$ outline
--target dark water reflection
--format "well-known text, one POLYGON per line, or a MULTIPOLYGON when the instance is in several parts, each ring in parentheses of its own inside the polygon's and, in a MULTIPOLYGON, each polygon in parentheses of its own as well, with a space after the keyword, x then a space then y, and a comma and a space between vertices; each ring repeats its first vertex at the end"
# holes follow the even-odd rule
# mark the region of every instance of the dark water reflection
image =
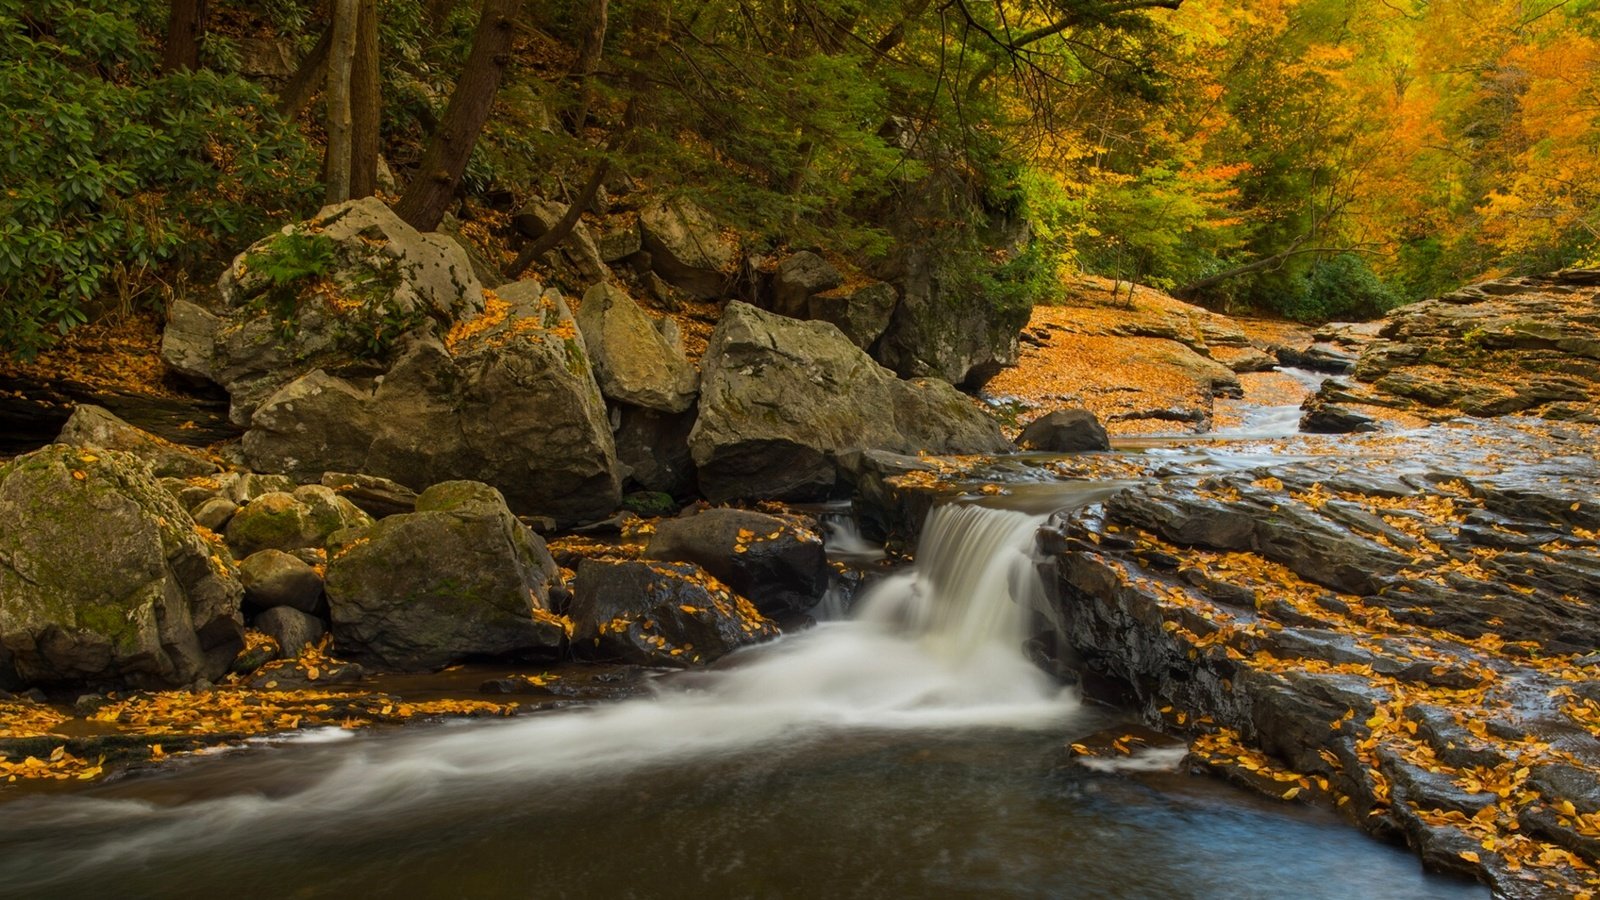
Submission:
POLYGON ((421 804, 377 805, 372 816, 339 810, 322 820, 312 797, 294 821, 235 831, 216 842, 176 833, 133 854, 95 863, 96 849, 138 840, 140 816, 97 826, 94 804, 135 798, 162 806, 243 801, 228 814, 249 815, 251 796, 294 794, 306 780, 406 736, 364 736, 333 744, 252 751, 98 789, 85 797, 28 800, 3 806, 5 847, 0 852, 0 892, 9 897, 171 897, 985 897, 1404 898, 1485 896, 1478 887, 1424 875, 1410 854, 1378 844, 1322 812, 1255 802, 1218 783, 1175 775, 1144 778, 1052 771, 1061 740, 1049 734, 984 730, 955 733, 838 733, 636 770, 613 777, 595 773, 492 785, 473 782, 421 804))

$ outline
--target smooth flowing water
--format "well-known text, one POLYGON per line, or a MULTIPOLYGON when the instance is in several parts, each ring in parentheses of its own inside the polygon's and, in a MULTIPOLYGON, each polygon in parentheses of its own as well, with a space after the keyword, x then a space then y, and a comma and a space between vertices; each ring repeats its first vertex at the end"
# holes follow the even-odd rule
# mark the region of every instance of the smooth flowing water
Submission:
POLYGON ((1040 516, 1012 510, 947 505, 930 516, 914 570, 887 578, 857 605, 856 619, 830 623, 732 657, 717 670, 660 679, 654 695, 590 709, 375 733, 316 732, 284 744, 184 762, 73 795, 28 797, 0 806, 0 897, 325 897, 1446 897, 1482 895, 1474 887, 1424 876, 1411 856, 1367 839, 1321 812, 1254 802, 1206 780, 1156 774, 1176 767, 1173 754, 1148 756, 1110 772, 1056 770, 1063 742, 1116 723, 1112 714, 1087 708, 1020 657, 1022 607, 1040 587, 1029 553, 1040 516))

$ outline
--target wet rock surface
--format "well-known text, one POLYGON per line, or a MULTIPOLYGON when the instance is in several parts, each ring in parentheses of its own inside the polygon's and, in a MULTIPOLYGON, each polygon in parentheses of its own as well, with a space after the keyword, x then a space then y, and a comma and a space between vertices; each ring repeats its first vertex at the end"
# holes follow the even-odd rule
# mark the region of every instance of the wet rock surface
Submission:
POLYGON ((1600 422, 1600 269, 1579 269, 1543 275, 1488 281, 1396 310, 1383 321, 1375 339, 1362 348, 1348 384, 1330 384, 1318 398, 1319 405, 1335 404, 1397 412, 1438 420, 1461 414, 1484 417, 1526 413, 1554 420, 1600 422))
POLYGON ((582 658, 653 666, 684 667, 709 663, 741 646, 776 637, 779 630, 750 604, 695 564, 678 562, 585 560, 577 571, 571 617, 573 621, 572 651, 582 658))
POLYGON ((697 563, 752 603, 766 616, 782 616, 803 613, 818 603, 827 587, 829 572, 823 541, 811 523, 794 516, 781 516, 736 509, 706 509, 691 515, 659 521, 645 552, 650 558, 697 563))
POLYGON ((1592 690, 1600 630, 1600 503, 1595 498, 1597 429, 1510 418, 1493 423, 1462 422, 1393 436, 1353 438, 1298 460, 1252 469, 1181 475, 1123 490, 1104 502, 1056 519, 1043 537, 1058 570, 1059 604, 1050 610, 1057 644, 1088 687, 1127 700, 1155 724, 1193 735, 1196 761, 1264 783, 1285 798, 1322 796, 1372 833, 1407 841, 1430 867, 1475 875, 1507 896, 1569 896, 1582 889, 1600 855, 1600 811, 1593 785, 1600 782, 1600 701, 1592 690))

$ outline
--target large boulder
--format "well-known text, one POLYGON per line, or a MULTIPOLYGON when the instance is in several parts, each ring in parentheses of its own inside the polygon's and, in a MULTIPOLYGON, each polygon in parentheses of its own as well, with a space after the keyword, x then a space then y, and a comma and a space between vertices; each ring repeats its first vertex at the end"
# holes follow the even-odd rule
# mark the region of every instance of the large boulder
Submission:
POLYGON ((1461 415, 1488 417, 1522 413, 1553 419, 1600 423, 1600 269, 1572 269, 1545 275, 1500 279, 1472 285, 1443 296, 1405 306, 1387 315, 1375 340, 1362 347, 1347 391, 1353 403, 1401 411, 1433 421, 1461 415))
POLYGON ((585 560, 581 563, 576 574, 572 615, 574 653, 584 658, 656 666, 684 667, 709 663, 739 647, 775 637, 779 630, 749 603, 695 565, 687 563, 585 560))
POLYGON ((1110 449, 1110 442, 1106 430, 1092 412, 1082 409, 1060 409, 1036 418, 1025 427, 1018 438, 1018 445, 1025 449, 1058 452, 1104 451, 1110 449))
POLYGON ((818 254, 808 250, 801 250, 787 257, 778 265, 772 279, 772 309, 780 314, 798 318, 808 317, 810 297, 838 287, 845 281, 838 269, 818 254))
POLYGON ((830 571, 822 538, 814 529, 795 519, 730 508, 712 508, 684 517, 659 521, 645 552, 649 558, 697 563, 750 601, 766 616, 780 616, 804 613, 817 604, 828 585, 830 571))
POLYGON ((91 447, 124 451, 148 462, 157 477, 188 477, 212 474, 220 471, 222 467, 196 449, 180 446, 129 424, 102 407, 81 403, 75 409, 57 438, 56 442, 81 447, 91 447))
POLYGON ((407 341, 386 376, 374 384, 314 371, 288 385, 260 406, 241 444, 250 467, 314 480, 329 471, 369 473, 417 490, 441 481, 470 477, 496 486, 518 512, 545 515, 567 524, 602 518, 614 511, 621 497, 614 447, 603 399, 594 378, 584 341, 558 292, 542 290, 536 282, 522 282, 499 290, 483 316, 464 324, 443 340, 417 335, 407 341))
POLYGON ((689 441, 703 493, 715 503, 735 498, 816 499, 832 492, 836 479, 835 453, 856 449, 882 449, 911 453, 1000 453, 1012 449, 992 417, 947 383, 932 380, 904 381, 877 364, 831 324, 790 319, 735 301, 728 304, 703 360, 700 412, 689 441))
POLYGON ((884 282, 874 282, 850 291, 830 291, 809 296, 806 318, 830 322, 838 327, 852 343, 863 349, 869 349, 887 328, 899 298, 892 286, 884 282))
POLYGON ((301 375, 316 368, 380 371, 399 335, 415 329, 444 328, 482 308, 483 291, 462 248, 443 235, 415 231, 375 197, 327 207, 310 220, 288 226, 242 252, 218 281, 219 304, 209 310, 184 300, 174 304, 163 340, 162 358, 177 372, 221 384, 230 394, 230 416, 237 425, 249 425, 251 413, 266 398, 301 375))
POLYGON ((567 638, 563 625, 548 609, 552 587, 559 584, 559 571, 541 539, 512 515, 499 491, 477 482, 456 481, 435 485, 418 496, 416 512, 389 516, 365 531, 347 533, 330 553, 326 584, 335 641, 341 654, 397 670, 428 670, 466 659, 548 660, 559 656, 567 638))
POLYGON ((644 311, 625 292, 610 284, 600 283, 590 288, 584 295, 576 320, 592 359, 596 378, 603 395, 615 401, 667 413, 679 413, 688 409, 695 400, 698 376, 680 348, 673 346, 644 311))
POLYGON ((86 449, 57 444, 17 458, 0 469, 0 630, 0 641, 22 678, 37 685, 172 687, 219 678, 242 646, 241 589, 228 549, 204 537, 178 502, 153 479, 139 459, 119 451, 86 449))
POLYGON ((733 279, 739 256, 738 241, 721 229, 706 212, 691 202, 681 200, 672 202, 660 201, 641 210, 639 220, 643 248, 649 252, 654 271, 674 287, 701 299, 714 299, 724 295, 733 279))

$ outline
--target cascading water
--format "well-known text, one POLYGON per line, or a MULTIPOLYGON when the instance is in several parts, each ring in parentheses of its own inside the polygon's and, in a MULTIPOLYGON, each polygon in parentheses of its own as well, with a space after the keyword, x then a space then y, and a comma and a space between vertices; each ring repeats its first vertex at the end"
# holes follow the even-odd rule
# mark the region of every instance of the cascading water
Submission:
MULTIPOLYGON (((90 821, 117 840, 53 845, 60 858, 33 860, 23 868, 34 873, 129 863, 176 848, 227 842, 246 833, 255 841, 293 833, 313 814, 324 826, 402 819, 417 809, 484 802, 522 784, 619 774, 770 745, 812 741, 840 731, 956 730, 974 728, 1029 729, 1062 725, 1077 706, 1073 698, 1019 655, 1021 603, 1032 602, 1039 580, 1027 556, 1040 518, 1003 510, 949 505, 930 515, 913 570, 880 583, 863 601, 864 615, 856 620, 828 623, 732 658, 718 670, 667 680, 655 695, 586 711, 569 711, 495 724, 455 727, 379 742, 353 738, 333 752, 337 763, 309 778, 302 770, 271 798, 253 794, 201 800, 179 808, 89 796, 49 800, 50 821, 79 831, 90 821)), ((37 838, 51 827, 14 806, 0 822, 0 846, 37 838)), ((12 859, 0 860, 0 883, 25 876, 12 859)))
POLYGON ((323 730, 265 751, 169 763, 155 773, 70 794, 0 802, 0 897, 476 897, 1036 897, 1040 896, 1385 898, 1456 897, 1466 891, 1425 878, 1408 855, 1377 845, 1331 818, 1246 807, 1197 782, 1189 793, 1156 792, 1119 776, 1048 778, 1063 738, 1106 727, 1108 712, 1086 710, 1020 657, 1017 646, 1026 606, 1040 588, 1029 556, 1038 516, 952 505, 929 516, 915 567, 871 589, 856 620, 833 622, 732 657, 725 667, 663 679, 655 696, 594 708, 383 734, 323 730))

